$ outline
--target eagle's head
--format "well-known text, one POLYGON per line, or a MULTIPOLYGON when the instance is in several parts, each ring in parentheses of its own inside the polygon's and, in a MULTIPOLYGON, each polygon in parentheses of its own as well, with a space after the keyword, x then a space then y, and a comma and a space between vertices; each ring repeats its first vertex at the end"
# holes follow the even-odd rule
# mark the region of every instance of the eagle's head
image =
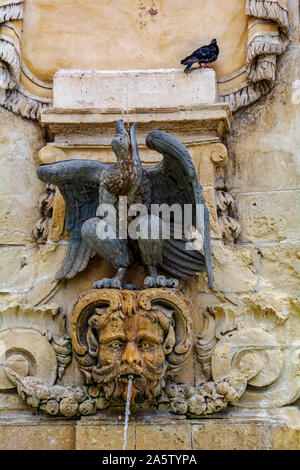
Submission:
POLYGON ((112 147, 113 150, 117 158, 117 159, 121 159, 128 153, 130 146, 130 140, 129 135, 124 126, 123 120, 119 120, 117 123, 116 128, 116 134, 111 143, 112 147))

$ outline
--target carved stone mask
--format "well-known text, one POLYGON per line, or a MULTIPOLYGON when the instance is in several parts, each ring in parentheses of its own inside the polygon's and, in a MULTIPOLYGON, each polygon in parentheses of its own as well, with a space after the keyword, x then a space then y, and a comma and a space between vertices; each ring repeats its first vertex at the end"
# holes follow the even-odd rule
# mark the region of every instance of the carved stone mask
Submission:
POLYGON ((95 309, 95 314, 89 319, 89 327, 88 340, 91 354, 94 349, 95 341, 98 345, 97 350, 98 364, 92 368, 92 375, 94 382, 101 384, 107 398, 112 396, 115 400, 121 397, 126 400, 128 376, 133 375, 132 396, 141 401, 145 398, 151 399, 157 396, 164 385, 164 377, 167 367, 164 356, 173 348, 175 341, 172 314, 172 310, 161 308, 157 311, 144 312, 140 310, 129 316, 119 312, 106 314, 102 309, 95 309))
POLYGON ((171 290, 151 289, 150 293, 126 292, 126 294, 114 291, 93 291, 99 298, 96 306, 92 303, 80 313, 75 307, 73 313, 73 344, 80 370, 85 374, 86 383, 95 384, 103 391, 107 399, 112 399, 116 401, 126 400, 129 376, 133 377, 132 388, 132 400, 138 403, 147 400, 153 400, 160 394, 165 384, 166 377, 181 368, 186 361, 191 348, 191 323, 187 307, 180 308, 173 303, 176 299, 171 290), (158 298, 158 294, 165 299, 158 298))

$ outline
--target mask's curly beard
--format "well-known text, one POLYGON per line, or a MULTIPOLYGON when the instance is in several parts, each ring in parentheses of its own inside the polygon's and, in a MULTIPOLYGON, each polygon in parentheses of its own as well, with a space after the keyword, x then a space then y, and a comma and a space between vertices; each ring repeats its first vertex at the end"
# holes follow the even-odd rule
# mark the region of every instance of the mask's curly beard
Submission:
POLYGON ((115 400, 126 400, 126 392, 128 381, 128 375, 133 375, 132 394, 133 396, 137 395, 142 396, 149 400, 151 400, 158 396, 161 390, 165 386, 164 377, 166 370, 166 366, 165 364, 159 369, 155 367, 148 361, 144 359, 144 368, 137 365, 129 367, 125 365, 120 366, 117 364, 99 367, 100 366, 94 366, 92 370, 92 376, 94 381, 102 386, 104 392, 107 399, 113 398, 115 400))

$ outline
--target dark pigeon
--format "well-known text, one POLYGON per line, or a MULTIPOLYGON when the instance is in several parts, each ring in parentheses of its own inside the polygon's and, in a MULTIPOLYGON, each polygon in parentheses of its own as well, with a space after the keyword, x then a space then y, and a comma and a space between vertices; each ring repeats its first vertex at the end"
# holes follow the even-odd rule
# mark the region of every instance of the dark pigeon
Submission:
POLYGON ((198 49, 181 61, 181 64, 186 65, 184 72, 188 72, 194 63, 199 63, 201 68, 203 63, 208 68, 207 64, 214 62, 217 60, 219 53, 219 48, 217 44, 217 40, 213 39, 209 45, 206 45, 198 49))

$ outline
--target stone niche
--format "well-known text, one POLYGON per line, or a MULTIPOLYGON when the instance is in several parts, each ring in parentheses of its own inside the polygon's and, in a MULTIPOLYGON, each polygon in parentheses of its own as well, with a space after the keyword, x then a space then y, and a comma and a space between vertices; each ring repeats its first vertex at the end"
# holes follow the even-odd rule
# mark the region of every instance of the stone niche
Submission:
POLYGON ((141 289, 142 269, 132 269, 129 277, 139 290, 92 289, 93 282, 112 269, 99 259, 92 260, 88 268, 71 280, 61 282, 54 277, 67 248, 69 236, 65 229, 65 203, 59 190, 49 184, 39 202, 41 215, 34 232, 37 240, 43 248, 38 260, 35 281, 25 298, 7 297, 0 316, 0 448, 87 449, 120 449, 123 445, 124 414, 128 383, 121 378, 127 370, 128 355, 134 356, 136 336, 143 328, 159 339, 154 359, 146 355, 140 365, 142 378, 133 380, 133 395, 127 438, 127 449, 262 449, 299 448, 299 410, 293 404, 300 395, 299 366, 299 342, 293 331, 299 331, 299 304, 296 297, 268 290, 231 296, 226 286, 237 278, 241 284, 253 287, 257 284, 255 263, 247 250, 235 250, 234 243, 240 235, 240 226, 235 217, 234 202, 229 194, 225 176, 228 153, 223 139, 231 133, 232 117, 229 104, 220 101, 215 71, 202 69, 187 75, 175 69, 119 71, 61 70, 55 74, 53 85, 53 105, 41 113, 40 122, 48 142, 39 152, 39 163, 50 163, 77 158, 113 163, 114 159, 110 144, 118 119, 123 118, 126 127, 138 122, 137 137, 143 167, 159 162, 159 155, 146 147, 145 139, 150 130, 159 129, 175 135, 191 154, 209 211, 215 280, 214 289, 208 289, 205 275, 201 274, 181 283, 178 289, 161 288, 141 289), (125 338, 123 351, 115 352, 120 371, 111 372, 110 381, 102 362, 108 359, 104 347, 113 331, 125 338), (127 337, 132 330, 135 338, 127 337))
POLYGON ((63 68, 99 70, 143 70, 179 67, 180 60, 206 42, 213 34, 222 46, 218 61, 213 65, 217 78, 220 101, 229 103, 232 111, 242 108, 270 91, 275 82, 277 57, 286 50, 288 43, 288 0, 226 0, 226 5, 218 0, 190 0, 188 10, 182 0, 113 0, 109 1, 87 0, 83 4, 73 0, 0 0, 0 61, 1 105, 25 117, 36 119, 42 110, 53 105, 53 79, 56 72, 63 68))

